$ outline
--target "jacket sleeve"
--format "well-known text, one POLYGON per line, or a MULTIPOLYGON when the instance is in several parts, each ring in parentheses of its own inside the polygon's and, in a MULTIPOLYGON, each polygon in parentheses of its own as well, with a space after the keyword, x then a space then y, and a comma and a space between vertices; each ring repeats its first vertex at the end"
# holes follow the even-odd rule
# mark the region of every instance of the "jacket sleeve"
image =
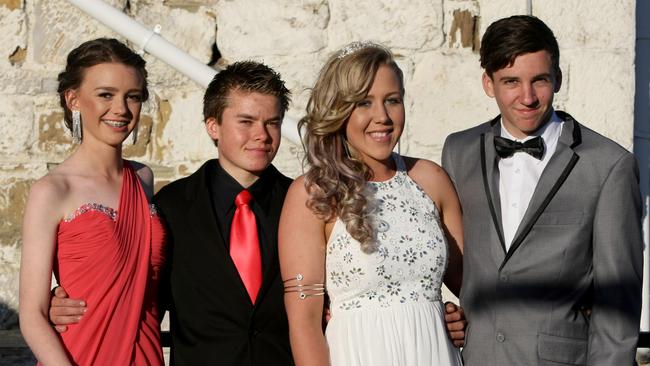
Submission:
POLYGON ((636 161, 632 154, 625 153, 613 166, 602 186, 593 222, 593 254, 594 296, 590 323, 588 365, 633 365, 638 337, 641 306, 641 299, 643 256, 643 245, 641 235, 641 204, 636 161))

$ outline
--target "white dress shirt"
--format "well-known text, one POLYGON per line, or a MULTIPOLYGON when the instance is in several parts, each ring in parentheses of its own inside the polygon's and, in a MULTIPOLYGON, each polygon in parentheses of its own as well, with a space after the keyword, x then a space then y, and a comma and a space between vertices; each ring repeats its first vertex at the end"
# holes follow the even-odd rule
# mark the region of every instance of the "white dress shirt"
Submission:
POLYGON ((501 120, 501 136, 515 141, 523 142, 540 135, 544 141, 545 149, 543 157, 539 160, 524 152, 517 152, 510 157, 500 159, 498 165, 499 173, 499 189, 502 221, 506 250, 508 251, 523 217, 527 209, 540 177, 548 162, 555 151, 564 123, 553 110, 550 121, 534 135, 528 136, 524 139, 515 139, 506 129, 501 120))

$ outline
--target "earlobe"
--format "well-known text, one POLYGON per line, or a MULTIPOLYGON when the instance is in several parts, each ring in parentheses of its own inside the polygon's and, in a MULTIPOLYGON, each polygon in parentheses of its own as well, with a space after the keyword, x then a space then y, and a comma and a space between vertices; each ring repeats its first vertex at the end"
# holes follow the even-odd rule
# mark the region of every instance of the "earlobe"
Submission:
POLYGON ((482 84, 484 91, 486 95, 492 98, 494 97, 493 82, 492 78, 486 73, 488 72, 484 72, 482 76, 482 84))
POLYGON ((210 117, 205 120, 205 127, 208 134, 214 141, 219 140, 219 125, 215 117, 210 117))

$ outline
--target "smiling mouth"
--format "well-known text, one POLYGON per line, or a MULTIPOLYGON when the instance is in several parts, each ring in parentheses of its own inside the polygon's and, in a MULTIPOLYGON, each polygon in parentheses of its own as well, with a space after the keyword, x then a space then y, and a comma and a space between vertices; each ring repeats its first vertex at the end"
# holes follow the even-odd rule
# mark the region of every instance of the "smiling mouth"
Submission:
POLYGON ((129 123, 130 122, 111 120, 102 120, 102 122, 110 126, 118 128, 127 126, 129 123))
POLYGON ((390 141, 390 139, 392 135, 392 131, 377 131, 373 132, 369 132, 368 134, 371 139, 377 142, 385 142, 390 141))

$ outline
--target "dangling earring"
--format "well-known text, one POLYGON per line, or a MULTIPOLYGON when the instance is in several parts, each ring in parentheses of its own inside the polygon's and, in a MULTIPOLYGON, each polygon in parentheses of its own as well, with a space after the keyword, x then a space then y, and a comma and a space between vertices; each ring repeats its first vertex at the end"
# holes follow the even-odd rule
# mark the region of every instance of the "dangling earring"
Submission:
POLYGON ((80 143, 82 139, 81 114, 80 116, 80 110, 73 110, 72 113, 72 138, 74 143, 80 143))
POLYGON ((132 145, 136 145, 138 137, 139 122, 138 125, 137 123, 132 131, 132 145))

